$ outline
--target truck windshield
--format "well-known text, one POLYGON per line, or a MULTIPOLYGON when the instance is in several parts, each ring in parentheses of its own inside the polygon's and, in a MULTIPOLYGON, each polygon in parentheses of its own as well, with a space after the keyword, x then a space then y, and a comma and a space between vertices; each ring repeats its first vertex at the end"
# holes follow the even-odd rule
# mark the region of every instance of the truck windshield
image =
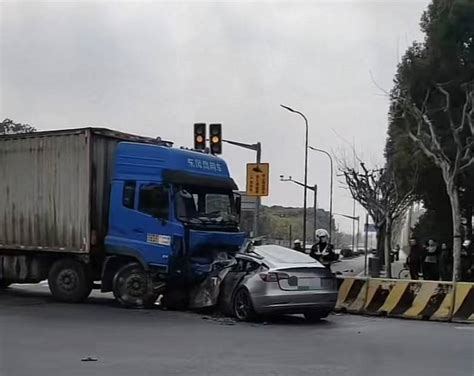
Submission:
POLYGON ((196 223, 223 224, 236 224, 237 220, 232 191, 225 191, 204 189, 200 187, 186 186, 180 186, 175 191, 177 218, 183 222, 196 223))

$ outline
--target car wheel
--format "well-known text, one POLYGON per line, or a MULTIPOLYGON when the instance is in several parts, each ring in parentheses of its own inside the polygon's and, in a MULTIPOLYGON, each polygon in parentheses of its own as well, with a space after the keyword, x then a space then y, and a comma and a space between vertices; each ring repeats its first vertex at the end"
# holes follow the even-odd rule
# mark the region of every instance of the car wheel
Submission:
POLYGON ((329 312, 313 311, 309 311, 304 314, 306 320, 310 322, 317 322, 326 317, 329 315, 329 312))
POLYGON ((153 290, 153 282, 140 264, 134 262, 125 265, 118 270, 114 277, 113 284, 113 294, 117 301, 123 306, 129 308, 149 308, 153 306, 158 297, 158 293, 153 290))
POLYGON ((250 295, 246 288, 241 287, 237 291, 234 296, 232 304, 234 316, 240 321, 250 321, 255 319, 255 311, 254 311, 250 295))
POLYGON ((89 295, 93 286, 93 282, 88 273, 85 265, 78 261, 71 259, 62 259, 55 262, 50 269, 48 276, 48 282, 50 290, 55 299, 63 302, 74 303, 78 303, 84 301, 89 295))

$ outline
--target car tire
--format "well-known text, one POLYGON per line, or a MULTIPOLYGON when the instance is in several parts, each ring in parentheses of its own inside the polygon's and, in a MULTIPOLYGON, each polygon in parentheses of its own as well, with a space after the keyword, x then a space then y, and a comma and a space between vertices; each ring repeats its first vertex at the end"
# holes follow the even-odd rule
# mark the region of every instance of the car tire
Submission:
POLYGON ((304 313, 304 314, 306 321, 311 322, 318 322, 322 319, 327 317, 329 314, 329 312, 315 311, 311 311, 304 313))
POLYGON ((48 282, 51 293, 56 300, 69 303, 79 303, 84 301, 89 295, 92 290, 93 282, 89 275, 88 271, 85 265, 82 263, 73 259, 60 259, 53 264, 48 275, 48 282))
POLYGON ((151 308, 157 300, 159 293, 154 291, 153 281, 140 264, 135 262, 132 262, 121 267, 116 273, 113 280, 113 293, 116 300, 123 306, 127 308, 151 308))
POLYGON ((251 297, 247 289, 242 287, 236 291, 232 300, 232 312, 235 318, 240 321, 250 321, 255 320, 256 316, 253 306, 252 302, 251 297))

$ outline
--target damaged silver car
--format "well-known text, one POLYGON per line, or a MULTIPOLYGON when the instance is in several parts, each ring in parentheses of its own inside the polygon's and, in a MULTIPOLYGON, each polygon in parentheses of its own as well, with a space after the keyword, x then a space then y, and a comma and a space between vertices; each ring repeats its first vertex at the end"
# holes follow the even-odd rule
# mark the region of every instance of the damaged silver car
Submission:
POLYGON ((242 321, 251 320, 261 315, 304 314, 307 320, 315 321, 328 316, 335 306, 337 298, 337 287, 336 278, 329 269, 307 255, 276 245, 263 245, 259 246, 252 246, 244 252, 237 253, 235 257, 237 262, 231 266, 222 281, 220 288, 220 307, 226 313, 233 316, 242 321))

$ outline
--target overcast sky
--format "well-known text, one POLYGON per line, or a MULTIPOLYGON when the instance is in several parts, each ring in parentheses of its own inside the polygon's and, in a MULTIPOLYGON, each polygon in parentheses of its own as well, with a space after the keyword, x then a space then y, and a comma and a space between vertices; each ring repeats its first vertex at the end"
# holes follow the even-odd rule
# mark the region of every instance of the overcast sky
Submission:
MULTIPOLYGON (((302 206, 302 191, 296 184, 279 182, 279 175, 284 174, 302 180, 304 161, 304 124, 301 118, 280 108, 280 102, 306 113, 310 124, 310 144, 341 156, 344 151, 350 156, 353 141, 358 154, 372 165, 381 164, 386 135, 388 100, 379 87, 390 90, 397 63, 407 46, 423 37, 419 29, 419 19, 429 1, 353 1, 264 2, 60 2, 38 3, 0 2, 0 117, 31 124, 42 130, 69 127, 100 126, 172 140, 178 146, 191 146, 193 122, 222 122, 224 138, 248 143, 263 142, 263 160, 271 163, 271 195, 263 202, 268 205, 302 206)), ((319 185, 319 207, 329 208, 329 164, 325 156, 310 152, 308 183, 319 185)), ((255 158, 254 152, 224 145, 224 157, 240 187, 245 190, 245 164, 255 158)), ((334 205, 335 213, 352 213, 350 194, 337 184, 334 205)), ((339 226, 348 231, 351 223, 336 217, 339 226)))

